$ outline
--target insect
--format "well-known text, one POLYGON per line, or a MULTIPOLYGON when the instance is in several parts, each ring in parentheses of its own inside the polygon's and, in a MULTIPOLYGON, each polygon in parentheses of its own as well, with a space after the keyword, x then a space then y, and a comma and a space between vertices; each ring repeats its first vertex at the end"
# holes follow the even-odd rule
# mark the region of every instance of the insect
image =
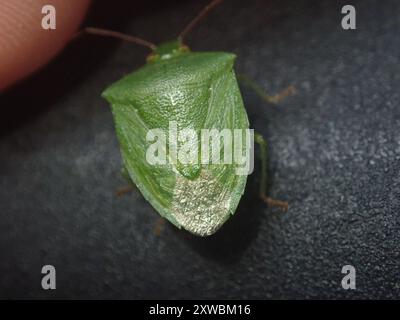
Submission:
MULTIPOLYGON (((118 38, 148 47, 151 51, 144 66, 121 79, 106 89, 102 95, 111 105, 117 135, 120 145, 125 174, 160 215, 176 226, 199 236, 207 236, 216 232, 235 211, 245 189, 247 175, 235 174, 236 164, 190 163, 176 162, 156 165, 150 164, 145 154, 149 147, 148 131, 156 127, 167 131, 172 120, 180 128, 191 128, 197 133, 204 129, 249 129, 249 123, 233 68, 235 59, 235 54, 224 52, 193 52, 184 44, 183 39, 194 26, 223 0, 214 0, 201 11, 184 29, 176 40, 156 45, 143 39, 104 29, 86 28, 87 33, 118 38)), ((260 197, 268 204, 287 210, 287 203, 269 198, 266 194, 266 142, 260 134, 255 134, 255 142, 261 146, 262 170, 261 174, 260 197)), ((293 91, 291 87, 281 94, 271 97, 261 93, 260 88, 244 76, 244 82, 261 94, 265 100, 276 102, 293 91)), ((170 145, 165 152, 172 150, 170 145)))

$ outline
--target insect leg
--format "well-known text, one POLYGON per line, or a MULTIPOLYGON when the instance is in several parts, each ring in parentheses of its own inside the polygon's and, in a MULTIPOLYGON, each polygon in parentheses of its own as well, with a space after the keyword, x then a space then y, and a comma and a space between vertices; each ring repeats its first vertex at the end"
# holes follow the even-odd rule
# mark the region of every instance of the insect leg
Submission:
MULTIPOLYGON (((123 166, 121 170, 121 175, 128 181, 129 185, 122 187, 117 189, 116 194, 117 196, 121 196, 134 190, 135 186, 129 175, 129 174, 125 166, 123 166)), ((164 228, 164 227, 166 220, 162 217, 158 217, 155 223, 153 233, 154 231, 154 235, 159 236, 160 236, 164 228)))
POLYGON ((267 172, 267 145, 266 141, 261 134, 255 133, 254 137, 257 144, 259 144, 261 151, 261 178, 259 191, 259 195, 262 200, 269 206, 273 207, 277 207, 286 212, 288 209, 288 204, 287 202, 271 198, 266 195, 267 172))
POLYGON ((131 179, 127 170, 125 167, 122 167, 121 171, 121 175, 128 181, 129 185, 122 187, 118 188, 116 191, 116 195, 119 197, 128 193, 134 190, 134 184, 131 179))
POLYGON ((158 217, 155 224, 153 231, 155 236, 160 236, 163 230, 165 225, 166 219, 162 217, 158 217))
POLYGON ((259 85, 254 81, 245 75, 241 74, 237 74, 237 79, 246 86, 250 88, 259 96, 265 101, 273 104, 277 104, 288 96, 292 95, 296 93, 296 91, 295 87, 291 85, 284 89, 280 92, 274 95, 270 95, 266 94, 260 85, 259 85))

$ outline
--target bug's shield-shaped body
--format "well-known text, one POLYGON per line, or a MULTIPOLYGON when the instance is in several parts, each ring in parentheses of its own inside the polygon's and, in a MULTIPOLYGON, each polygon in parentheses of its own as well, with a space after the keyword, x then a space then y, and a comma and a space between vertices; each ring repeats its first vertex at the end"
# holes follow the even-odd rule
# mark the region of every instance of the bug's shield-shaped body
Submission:
POLYGON ((149 164, 146 160, 146 151, 151 143, 145 139, 149 129, 158 128, 168 132, 170 121, 176 121, 178 129, 191 128, 198 132, 202 129, 248 129, 249 124, 233 69, 235 55, 229 53, 213 52, 193 53, 189 52, 172 58, 149 63, 110 86, 102 95, 112 104, 112 109, 124 164, 131 178, 143 195, 160 214, 178 227, 182 227, 192 233, 202 236, 213 234, 235 211, 245 187, 247 175, 238 175, 235 170, 236 164, 201 164, 184 165, 167 163, 162 165, 149 164))

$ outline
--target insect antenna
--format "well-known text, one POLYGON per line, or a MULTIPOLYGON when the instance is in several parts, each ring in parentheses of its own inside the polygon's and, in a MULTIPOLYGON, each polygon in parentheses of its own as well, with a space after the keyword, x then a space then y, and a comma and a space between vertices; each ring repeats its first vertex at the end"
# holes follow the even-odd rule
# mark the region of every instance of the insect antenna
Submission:
POLYGON ((153 43, 146 40, 140 38, 115 31, 104 29, 89 27, 87 27, 75 34, 74 38, 76 38, 84 34, 91 34, 101 36, 116 38, 125 41, 133 43, 144 46, 151 49, 153 52, 156 48, 156 45, 153 43))
POLYGON ((198 14, 183 30, 179 35, 178 38, 179 41, 182 42, 184 37, 202 20, 218 5, 224 0, 213 0, 201 10, 198 14))

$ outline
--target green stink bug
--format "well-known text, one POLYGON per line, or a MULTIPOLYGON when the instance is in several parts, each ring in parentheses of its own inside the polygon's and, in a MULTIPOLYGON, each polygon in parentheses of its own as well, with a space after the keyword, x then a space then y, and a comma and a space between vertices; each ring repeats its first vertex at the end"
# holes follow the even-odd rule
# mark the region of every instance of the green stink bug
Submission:
MULTIPOLYGON (((235 211, 245 189, 247 174, 237 174, 238 164, 230 162, 219 164, 200 161, 186 162, 180 159, 168 163, 150 162, 147 154, 156 136, 158 141, 171 141, 171 122, 178 130, 193 129, 196 136, 203 134, 203 130, 249 130, 249 123, 233 68, 235 57, 233 53, 219 52, 192 52, 183 42, 184 36, 213 8, 223 0, 214 0, 200 12, 182 32, 176 41, 167 42, 156 45, 142 39, 103 29, 87 28, 87 33, 116 37, 149 47, 152 51, 144 66, 118 81, 105 90, 102 95, 111 105, 126 175, 136 185, 148 202, 165 218, 179 228, 183 228, 196 235, 207 236, 216 232, 235 211), (167 137, 156 134, 148 135, 155 127, 168 133, 167 137)), ((255 134, 255 140, 261 147, 261 156, 263 165, 260 189, 260 197, 269 204, 286 209, 287 203, 266 197, 266 144, 261 135, 255 134)), ((158 145, 157 154, 163 153, 164 158, 172 159, 173 147, 183 147, 185 141, 178 140, 168 145, 158 145)), ((185 145, 197 150, 200 143, 195 139, 185 145)), ((260 89, 246 78, 242 79, 260 94, 260 89)), ((283 96, 269 97, 262 93, 264 99, 274 102, 283 96)), ((197 160, 205 154, 204 148, 192 158, 197 160)), ((227 147, 218 147, 218 155, 224 154, 227 147)), ((241 143, 238 153, 245 151, 246 146, 241 143)), ((283 95, 287 95, 291 90, 287 90, 283 95)))

